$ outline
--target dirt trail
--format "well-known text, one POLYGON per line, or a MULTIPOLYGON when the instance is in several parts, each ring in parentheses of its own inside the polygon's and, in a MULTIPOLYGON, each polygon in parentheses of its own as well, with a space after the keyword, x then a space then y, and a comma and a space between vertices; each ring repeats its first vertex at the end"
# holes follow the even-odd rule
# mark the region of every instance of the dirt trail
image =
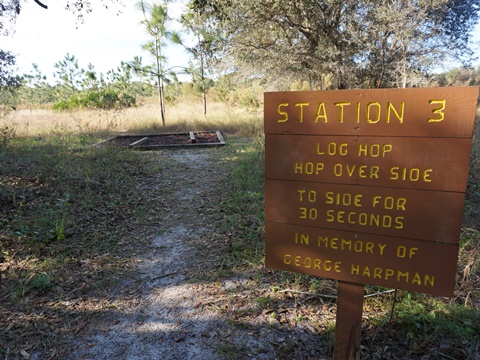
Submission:
POLYGON ((208 234, 212 229, 211 222, 203 212, 211 204, 213 191, 220 186, 224 175, 215 156, 216 150, 195 151, 187 150, 180 150, 162 154, 161 159, 166 160, 164 169, 156 178, 156 182, 150 185, 167 194, 163 199, 164 223, 158 226, 158 234, 152 237, 150 245, 138 263, 138 271, 141 275, 142 281, 141 286, 134 284, 141 293, 137 298, 137 305, 117 313, 112 326, 107 326, 78 340, 76 348, 71 355, 71 359, 212 359, 219 358, 210 342, 219 332, 221 320, 218 313, 206 310, 201 306, 205 284, 190 282, 190 278, 198 261, 198 246, 192 246, 191 242, 208 234))
POLYGON ((89 329, 77 335, 69 359, 150 359, 175 360, 254 359, 259 360, 282 359, 324 359, 324 351, 311 321, 299 322, 295 297, 291 297, 291 305, 278 314, 264 305, 270 291, 271 284, 251 278, 248 274, 239 274, 213 277, 220 280, 209 280, 209 274, 217 274, 221 272, 223 262, 228 255, 229 239, 214 226, 223 220, 218 204, 225 190, 227 174, 221 162, 227 151, 220 149, 201 150, 182 150, 158 153, 163 169, 148 186, 158 189, 161 194, 159 209, 162 213, 163 222, 154 228, 148 245, 138 258, 136 271, 141 275, 136 279, 126 279, 123 288, 118 290, 117 299, 111 303, 118 308, 96 329, 89 329))

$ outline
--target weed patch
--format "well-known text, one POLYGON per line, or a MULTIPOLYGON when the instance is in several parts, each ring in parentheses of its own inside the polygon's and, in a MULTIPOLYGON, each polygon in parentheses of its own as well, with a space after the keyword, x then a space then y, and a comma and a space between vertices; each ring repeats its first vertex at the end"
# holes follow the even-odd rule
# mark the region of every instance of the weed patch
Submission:
POLYGON ((145 190, 145 182, 150 175, 161 170, 148 154, 124 151, 113 151, 108 149, 84 148, 81 137, 50 137, 31 139, 17 137, 10 139, 7 147, 2 147, 0 154, 0 187, 1 191, 0 230, 0 285, 1 289, 0 306, 0 323, 9 324, 6 331, 0 334, 1 356, 6 356, 6 349, 12 354, 18 354, 25 343, 41 340, 37 335, 48 333, 48 339, 43 340, 57 344, 69 334, 84 324, 91 313, 110 306, 109 302, 95 301, 92 296, 100 300, 108 289, 114 287, 122 279, 138 276, 129 270, 135 251, 135 243, 140 244, 142 240, 131 233, 137 222, 158 220, 154 207, 149 205, 154 195, 145 190), (90 296, 82 300, 84 293, 90 296), (83 306, 85 311, 77 311, 83 306))

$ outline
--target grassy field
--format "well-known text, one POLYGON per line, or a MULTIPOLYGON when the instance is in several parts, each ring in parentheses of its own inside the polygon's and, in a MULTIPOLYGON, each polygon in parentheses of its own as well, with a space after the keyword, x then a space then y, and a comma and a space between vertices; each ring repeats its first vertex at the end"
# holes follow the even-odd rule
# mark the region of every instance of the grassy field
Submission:
MULTIPOLYGON (((207 116, 202 115, 201 103, 183 102, 167 108, 166 129, 161 128, 156 105, 150 100, 140 107, 119 111, 81 111, 70 113, 57 113, 47 109, 19 109, 0 117, 0 325, 0 358, 15 358, 8 355, 30 350, 24 347, 26 339, 35 338, 43 346, 54 346, 52 337, 45 335, 61 325, 75 333, 80 332, 87 321, 103 306, 101 302, 72 302, 72 294, 93 295, 116 285, 119 268, 124 273, 132 270, 137 247, 119 240, 128 232, 138 246, 143 238, 135 236, 135 229, 149 222, 161 220, 149 205, 146 185, 159 166, 148 153, 93 147, 96 143, 114 134, 203 130, 220 130, 225 135, 238 159, 229 169, 232 176, 226 179, 223 227, 233 241, 222 271, 214 275, 218 278, 236 272, 245 272, 258 281, 271 284, 271 294, 258 302, 281 304, 289 292, 335 296, 335 282, 296 274, 264 270, 263 227, 263 114, 261 110, 249 111, 216 103, 210 104, 207 116), (41 306, 43 312, 34 314, 30 310, 35 306, 41 306), (74 277, 89 279, 89 288, 74 277)), ((365 302, 362 342, 364 358, 478 359, 480 355, 480 125, 477 119, 462 231, 456 289, 453 299, 435 297, 403 291, 367 298, 365 302)), ((331 338, 333 324, 319 324, 331 338)), ((379 288, 367 287, 367 292, 375 293, 379 288)), ((309 309, 309 298, 304 301, 305 309, 309 309)), ((334 308, 334 304, 327 301, 325 306, 334 308)))
POLYGON ((118 110, 83 110, 72 112, 57 112, 47 109, 30 109, 20 108, 16 111, 10 111, 7 115, 0 119, 0 129, 7 127, 15 130, 16 136, 29 137, 59 135, 93 134, 100 137, 113 134, 153 132, 170 132, 185 131, 189 129, 200 131, 204 130, 219 129, 230 134, 241 134, 245 136, 253 136, 263 131, 262 114, 259 110, 247 110, 236 107, 226 106, 222 103, 212 102, 207 105, 207 116, 203 116, 203 108, 201 102, 186 101, 172 106, 168 106, 166 110, 166 128, 162 129, 158 105, 154 99, 145 99, 142 106, 118 110))

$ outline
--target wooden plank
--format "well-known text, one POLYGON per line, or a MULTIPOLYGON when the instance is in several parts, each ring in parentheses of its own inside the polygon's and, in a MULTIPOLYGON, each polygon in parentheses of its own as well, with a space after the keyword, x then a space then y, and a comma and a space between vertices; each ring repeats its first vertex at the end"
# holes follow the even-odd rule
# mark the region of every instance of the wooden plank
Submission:
POLYGON ((364 285, 338 281, 338 288, 336 322, 335 345, 335 360, 354 360, 359 359, 360 352, 361 332, 364 292, 364 285))
POLYGON ((361 233, 376 234, 431 241, 458 244, 463 212, 464 194, 453 192, 437 192, 417 190, 318 183, 299 182, 267 179, 265 183, 266 210, 265 215, 267 221, 349 231, 361 233))
POLYGON ((225 141, 220 131, 216 131, 217 138, 219 139, 220 144, 225 144, 225 141))
POLYGON ((448 244, 397 237, 368 234, 279 223, 274 223, 267 221, 265 225, 265 266, 270 268, 356 283, 375 285, 442 296, 452 296, 455 283, 456 269, 456 262, 459 246, 455 244, 448 244))
POLYGON ((197 142, 196 141, 196 139, 194 134, 191 130, 189 133, 190 141, 193 143, 197 142))
POLYGON ((440 88, 348 90, 284 92, 264 93, 265 134, 304 134, 364 136, 387 136, 438 137, 472 137, 473 126, 479 89, 478 87, 446 87, 440 88))
POLYGON ((265 138, 265 178, 315 182, 325 182, 346 184, 432 190, 464 192, 466 188, 471 140, 460 138, 419 138, 397 137, 321 136, 293 135, 271 135, 267 134, 265 138))
POLYGON ((134 147, 132 146, 137 146, 148 140, 148 137, 144 137, 128 145, 129 146, 134 147))

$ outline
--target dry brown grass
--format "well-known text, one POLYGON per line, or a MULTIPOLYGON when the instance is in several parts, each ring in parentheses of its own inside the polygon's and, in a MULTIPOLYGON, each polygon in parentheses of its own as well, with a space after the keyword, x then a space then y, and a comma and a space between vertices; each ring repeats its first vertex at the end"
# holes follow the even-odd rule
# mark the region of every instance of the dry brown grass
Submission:
POLYGON ((173 105, 168 105, 166 109, 166 127, 162 128, 158 104, 152 99, 146 99, 139 107, 120 110, 81 110, 70 112, 61 112, 48 109, 22 109, 11 111, 0 119, 0 127, 7 126, 14 129, 18 136, 35 136, 53 134, 102 133, 108 134, 121 133, 179 132, 184 131, 219 130, 229 133, 238 133, 248 136, 263 132, 263 114, 262 109, 254 110, 247 110, 217 102, 208 102, 207 107, 207 115, 203 115, 203 107, 201 101, 179 100, 173 105))

